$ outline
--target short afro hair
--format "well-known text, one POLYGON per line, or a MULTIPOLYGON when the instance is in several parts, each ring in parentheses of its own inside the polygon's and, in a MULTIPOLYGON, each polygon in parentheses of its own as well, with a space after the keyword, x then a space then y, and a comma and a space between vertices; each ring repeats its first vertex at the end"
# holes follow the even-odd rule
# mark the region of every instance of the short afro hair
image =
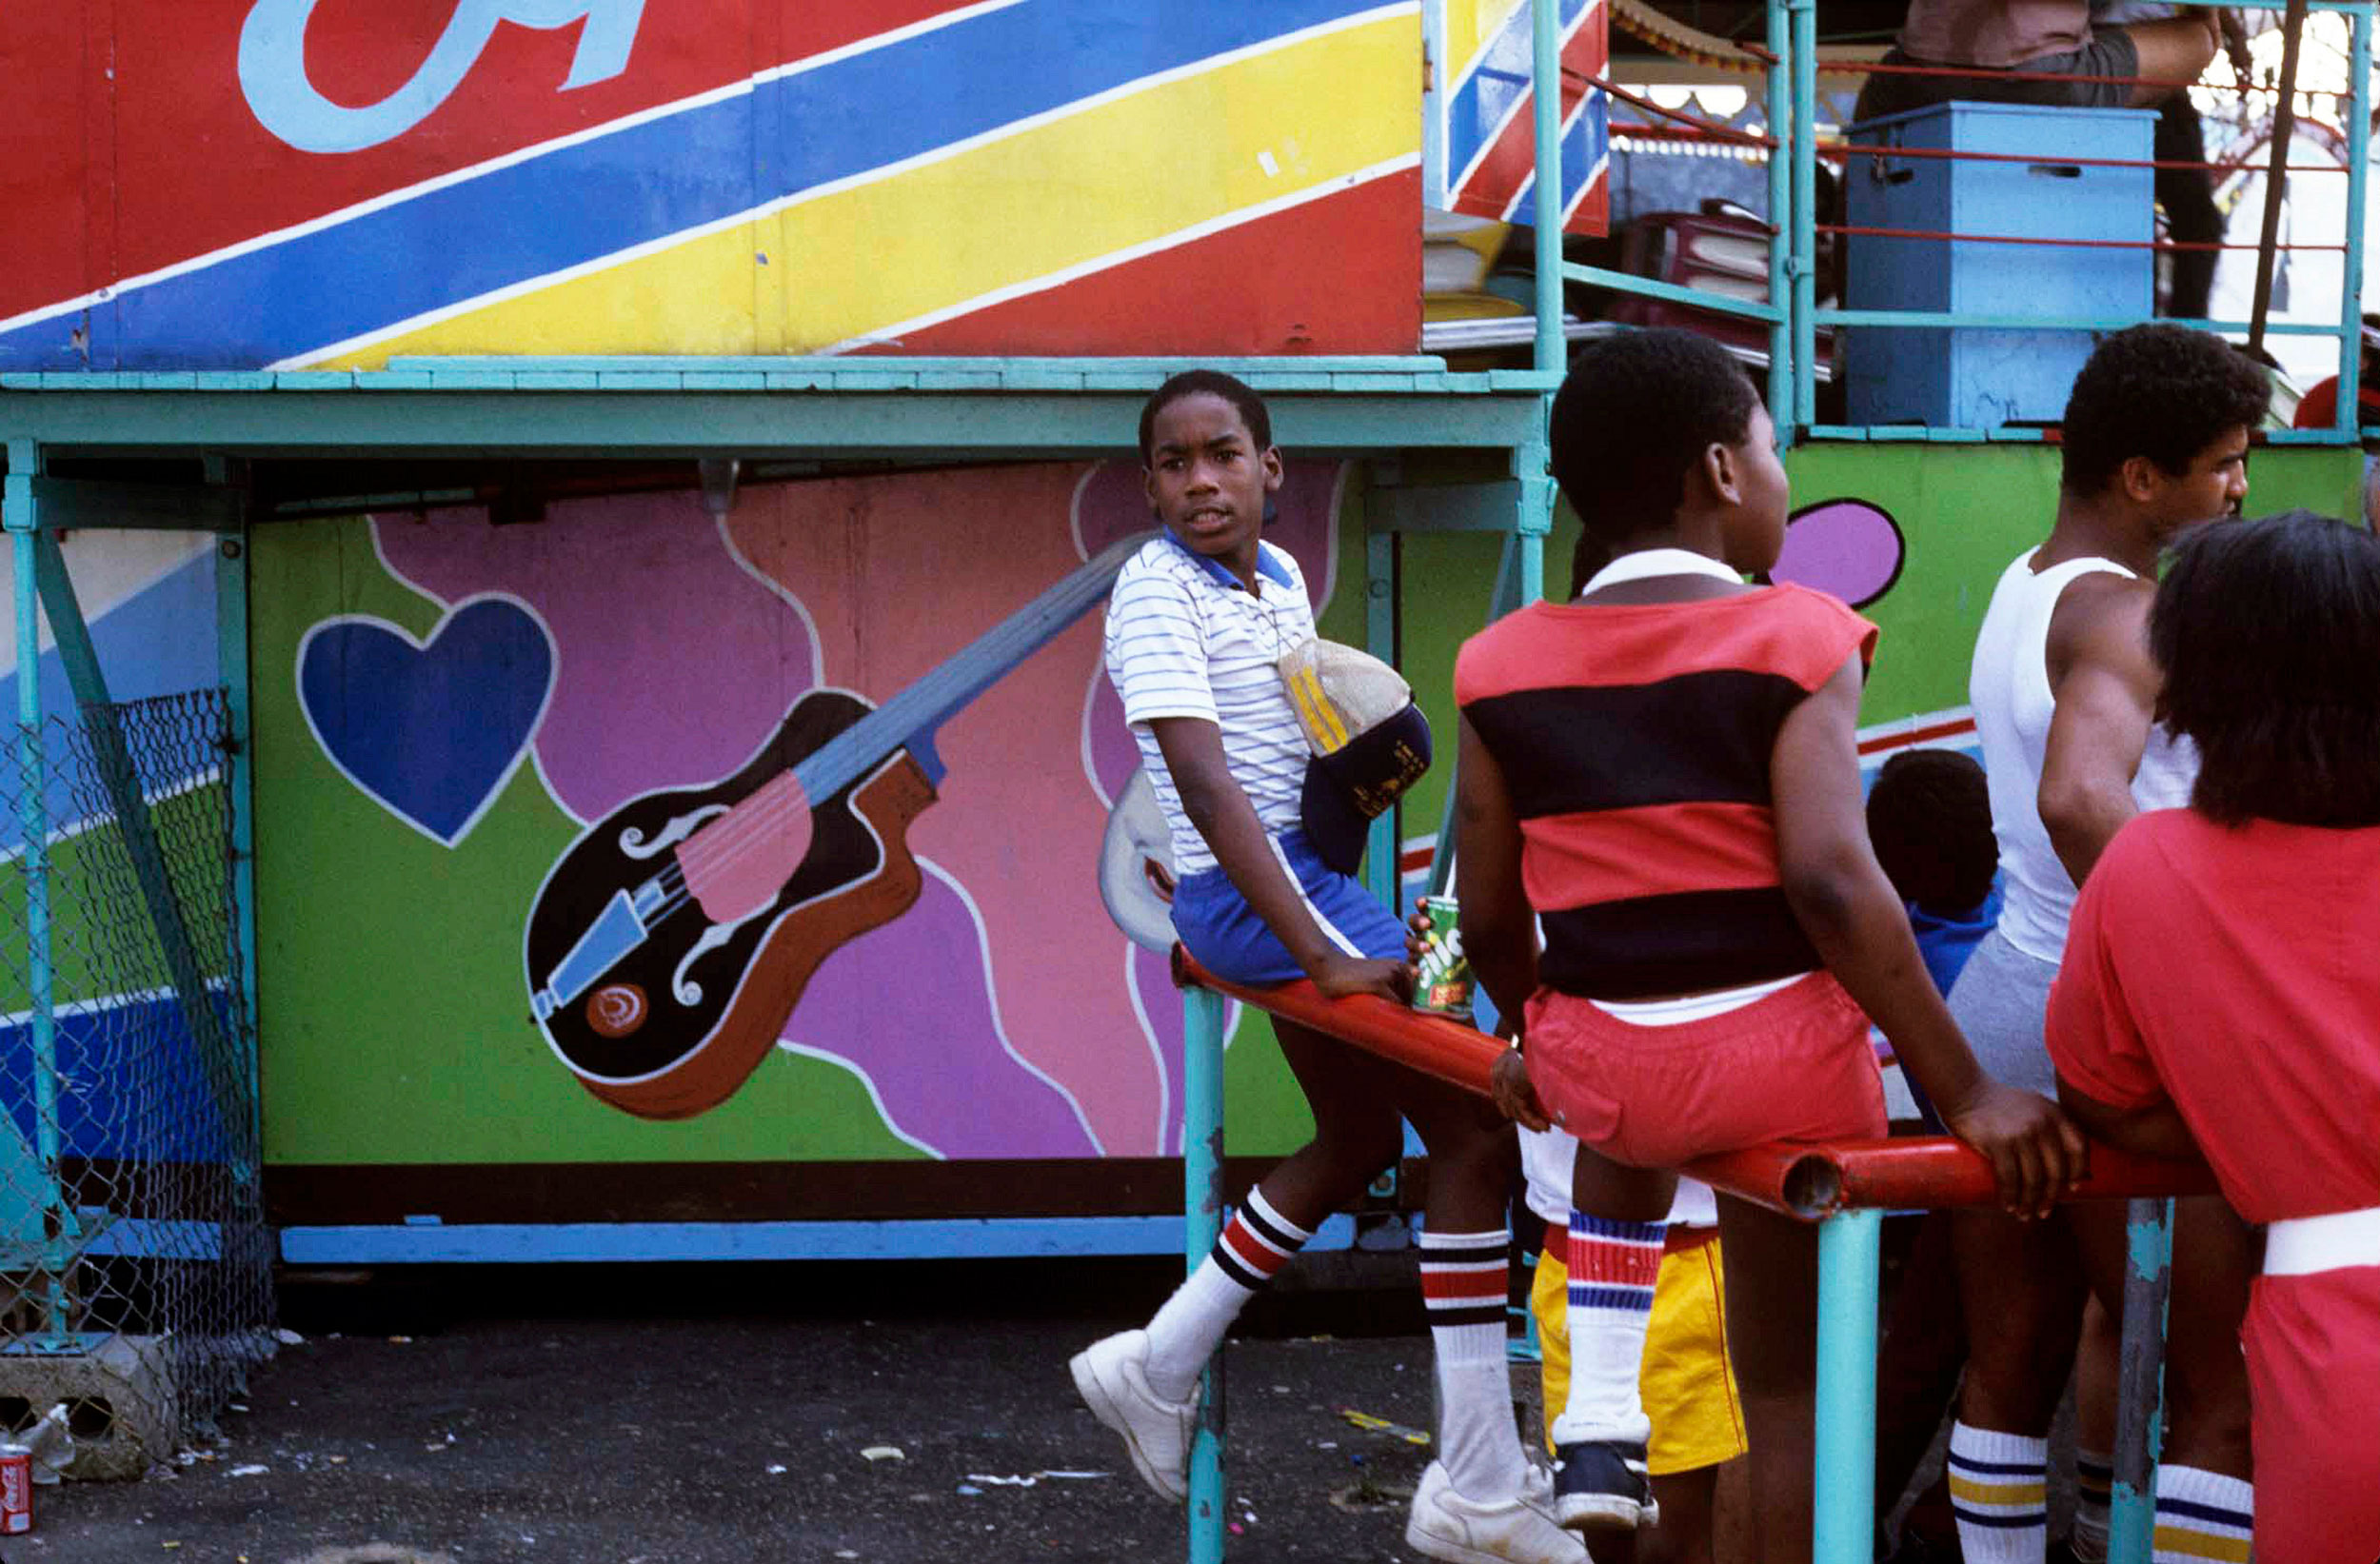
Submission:
POLYGON ((2259 819, 2310 826, 2350 829, 2380 824, 2380 541, 2368 531, 2303 509, 2258 520, 2212 523, 2191 530, 2175 544, 2150 614, 2149 649, 2164 675, 2155 715, 2170 730, 2195 742, 2201 761, 2192 803, 2202 815, 2230 826, 2259 819))
POLYGON ((1688 473, 1711 445, 1735 445, 1746 439, 1759 399, 1745 369, 1725 349, 1707 337, 1676 327, 1621 332, 1589 345, 1573 361, 1552 408, 1549 430, 1551 473, 1590 536, 1608 545, 1668 524, 1684 500, 1688 473))
POLYGON ((1150 396, 1141 409, 1139 426, 1139 445, 1144 466, 1152 456, 1155 418, 1166 407, 1176 402, 1197 394, 1213 394, 1231 404, 1238 410, 1259 454, 1274 445, 1267 406, 1259 393, 1240 380, 1220 370, 1200 368, 1180 372, 1165 380, 1150 396))
POLYGON ((2263 424, 2271 393, 2267 372, 2232 346, 2208 333, 2159 322, 2131 327, 2102 340, 2075 379, 2063 418, 2061 487, 2081 496, 2104 489, 2130 457, 2144 456, 2168 475, 2182 475, 2198 455, 2233 428, 2256 429, 2263 424))
POLYGON ((1940 914, 1963 914, 1980 905, 1989 896, 1998 862, 1986 778, 1981 766, 1969 755, 1945 749, 1914 749, 1894 754, 1882 765, 1867 799, 1866 817, 1871 841, 1879 863, 1897 894, 1905 901, 1940 914))

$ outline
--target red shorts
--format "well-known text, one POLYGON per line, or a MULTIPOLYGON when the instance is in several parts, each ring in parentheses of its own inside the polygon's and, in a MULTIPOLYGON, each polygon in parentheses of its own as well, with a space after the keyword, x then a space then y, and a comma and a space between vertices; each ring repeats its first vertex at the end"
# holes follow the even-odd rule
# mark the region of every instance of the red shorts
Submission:
POLYGON ((2242 1335, 2250 1377, 2255 1495, 2254 1554, 2265 1564, 2358 1564, 2380 1556, 2380 1448, 2370 1435, 2380 1406, 2380 1267, 2361 1266, 2316 1274, 2260 1277, 2255 1281, 2242 1335))
POLYGON ((1613 1017, 1585 999, 1541 990, 1527 1007, 1525 1039, 1528 1071, 1545 1107, 1569 1133, 1616 1162, 1644 1167, 1674 1168, 1696 1158, 1774 1141, 1880 1137, 1888 1131, 1882 1083, 1866 1017, 1830 973, 1818 972, 1748 1005, 1716 1017, 1667 1026, 1641 1026, 1613 1017))

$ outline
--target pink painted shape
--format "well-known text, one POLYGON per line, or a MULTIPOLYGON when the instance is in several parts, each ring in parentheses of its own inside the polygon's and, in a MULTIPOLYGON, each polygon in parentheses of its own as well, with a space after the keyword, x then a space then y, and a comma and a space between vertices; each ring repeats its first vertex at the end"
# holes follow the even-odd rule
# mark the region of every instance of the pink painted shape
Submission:
POLYGON ((486 591, 504 591, 530 605, 551 633, 558 660, 553 696, 535 741, 539 769, 560 804, 583 822, 597 820, 629 798, 658 787, 706 784, 737 770, 774 731, 794 701, 817 681, 808 627, 795 607, 734 560, 695 492, 557 501, 543 525, 490 527, 480 508, 439 509, 423 518, 377 518, 373 530, 383 557, 398 577, 446 604, 486 591))
POLYGON ((1893 583, 1903 560, 1903 539, 1889 514, 1868 502, 1845 499, 1822 503, 1796 515, 1789 526, 1771 579, 1825 591, 1856 607, 1881 596, 1893 583))
MULTIPOLYGON (((1109 1155, 1153 1155, 1160 1149, 1160 1110, 1169 1088, 1132 1007, 1124 982, 1123 937, 1106 918, 1096 878, 1106 812, 1079 764, 1084 690, 1100 666, 1100 616, 1088 614, 950 720, 937 741, 948 771, 938 801, 910 829, 911 845, 963 884, 983 925, 1000 1024, 1014 1055, 1070 1093, 1109 1155)), ((780 582, 859 582, 868 612, 863 624, 849 603, 810 596, 832 679, 880 703, 915 682, 1081 564, 1069 531, 1069 503, 1081 467, 1039 466, 829 481, 746 490, 729 527, 746 556, 780 582)), ((785 1033, 799 1041, 813 1017, 807 997, 785 1033)), ((915 983, 937 969, 913 964, 903 980, 915 983)))
POLYGON ((791 772, 782 772, 724 814, 710 821, 675 849, 688 890, 713 923, 736 923, 769 906, 801 864, 813 840, 811 807, 800 782, 791 772))

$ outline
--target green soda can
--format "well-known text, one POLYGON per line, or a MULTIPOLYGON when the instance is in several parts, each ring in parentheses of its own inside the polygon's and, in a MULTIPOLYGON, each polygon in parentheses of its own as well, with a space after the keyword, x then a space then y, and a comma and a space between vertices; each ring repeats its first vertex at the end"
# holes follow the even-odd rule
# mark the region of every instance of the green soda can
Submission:
POLYGON ((1472 1020, 1474 980, 1471 964, 1461 947, 1456 899, 1443 896, 1422 897, 1419 905, 1426 927, 1412 1008, 1419 1012, 1441 1015, 1464 1021, 1472 1020))

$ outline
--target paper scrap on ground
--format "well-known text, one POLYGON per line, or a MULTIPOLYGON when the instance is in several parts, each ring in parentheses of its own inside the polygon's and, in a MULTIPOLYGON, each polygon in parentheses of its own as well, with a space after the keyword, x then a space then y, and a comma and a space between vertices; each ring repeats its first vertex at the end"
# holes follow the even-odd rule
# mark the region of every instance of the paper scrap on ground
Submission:
POLYGON ((1355 1409, 1342 1407, 1338 1410, 1338 1416, 1357 1428, 1392 1436, 1418 1446, 1428 1446, 1432 1441, 1430 1434, 1425 1431, 1400 1424, 1355 1409))

